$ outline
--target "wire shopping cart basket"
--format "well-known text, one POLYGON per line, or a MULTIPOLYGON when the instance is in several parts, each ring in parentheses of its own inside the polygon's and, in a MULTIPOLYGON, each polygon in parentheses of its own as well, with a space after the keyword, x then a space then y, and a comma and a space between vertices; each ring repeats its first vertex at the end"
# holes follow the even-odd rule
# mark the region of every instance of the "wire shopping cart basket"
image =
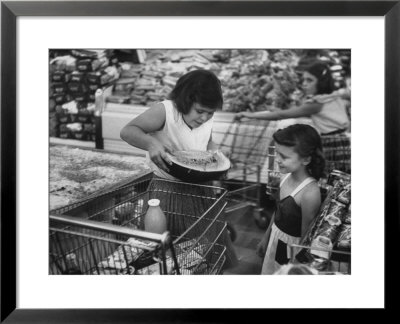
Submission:
POLYGON ((225 251, 224 236, 226 232, 226 223, 223 218, 226 190, 217 187, 191 184, 165 180, 154 177, 152 172, 138 178, 109 188, 78 202, 50 211, 49 255, 49 274, 58 274, 79 273, 91 275, 116 274, 220 274, 225 261, 225 251), (167 232, 160 235, 144 231, 144 217, 147 210, 147 201, 154 198, 159 199, 161 208, 167 219, 167 232), (71 259, 74 261, 72 270, 71 259))
POLYGON ((228 204, 227 208, 227 212, 232 211, 250 206, 253 208, 253 213, 259 213, 261 209, 260 206, 260 191, 261 183, 268 183, 268 158, 272 155, 269 149, 272 139, 272 135, 276 129, 276 122, 261 120, 251 119, 246 121, 234 122, 230 124, 227 131, 223 134, 220 146, 220 150, 228 149, 230 152, 230 158, 232 165, 225 179, 221 181, 221 185, 229 190, 227 197, 228 204))

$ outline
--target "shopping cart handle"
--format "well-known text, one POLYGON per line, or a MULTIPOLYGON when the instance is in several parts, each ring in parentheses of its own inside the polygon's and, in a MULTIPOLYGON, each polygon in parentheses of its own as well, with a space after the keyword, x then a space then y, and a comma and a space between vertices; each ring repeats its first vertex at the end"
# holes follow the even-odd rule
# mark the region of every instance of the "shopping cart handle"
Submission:
POLYGON ((78 226, 100 231, 116 234, 125 235, 130 237, 134 237, 139 239, 143 239, 159 243, 165 245, 169 244, 171 240, 170 233, 167 231, 162 234, 147 232, 133 229, 112 224, 105 223, 84 219, 79 219, 75 217, 67 216, 50 215, 50 221, 52 221, 68 225, 78 226))

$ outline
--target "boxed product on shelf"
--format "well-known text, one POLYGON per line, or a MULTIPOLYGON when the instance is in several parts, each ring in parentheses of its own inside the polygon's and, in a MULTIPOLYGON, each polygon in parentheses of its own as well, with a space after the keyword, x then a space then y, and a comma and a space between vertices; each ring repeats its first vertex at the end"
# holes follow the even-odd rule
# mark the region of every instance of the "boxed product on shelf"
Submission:
POLYGON ((51 80, 55 82, 61 82, 68 83, 71 78, 71 73, 70 73, 63 71, 54 71, 51 76, 51 80))
POLYGON ((69 97, 68 95, 64 94, 57 94, 53 95, 52 99, 54 100, 56 104, 62 104, 68 101, 69 97))
POLYGON ((81 123, 91 123, 92 121, 92 116, 91 114, 79 113, 77 115, 77 121, 81 123))
POLYGON ((88 89, 85 83, 79 82, 72 82, 72 81, 68 83, 68 89, 69 93, 73 95, 74 94, 79 93, 83 94, 87 93, 88 89))
POLYGON ((90 59, 86 59, 87 58, 83 59, 79 59, 76 64, 77 70, 81 72, 88 72, 92 71, 92 60, 90 59))
POLYGON ((88 83, 93 84, 99 86, 105 85, 113 80, 113 76, 109 74, 104 71, 97 71, 93 72, 88 72, 86 77, 88 82, 88 83))
POLYGON ((70 114, 63 112, 61 113, 57 113, 57 118, 59 123, 61 124, 65 124, 70 123, 75 121, 75 116, 74 114, 70 114))
POLYGON ((108 66, 109 64, 109 59, 106 57, 103 57, 94 59, 87 58, 79 59, 77 62, 77 67, 78 71, 85 72, 90 72, 99 70, 108 66))
POLYGON ((130 93, 134 88, 136 84, 137 79, 135 78, 120 78, 120 79, 116 81, 114 85, 114 89, 113 94, 116 95, 128 96, 130 93))
POLYGON ((77 92, 72 95, 74 100, 78 103, 87 103, 88 101, 88 94, 84 92, 77 92))
POLYGON ((92 120, 94 109, 94 104, 90 104, 86 102, 81 102, 71 101, 61 106, 61 110, 57 114, 59 122, 64 123, 72 122, 76 121, 85 122, 93 122, 93 118, 92 120))
POLYGON ((69 139, 70 137, 70 136, 69 132, 62 132, 60 131, 58 135, 59 138, 65 139, 69 139))
POLYGON ((94 134, 96 129, 96 125, 92 123, 83 123, 83 129, 86 133, 87 132, 91 134, 94 134))
POLYGON ((87 88, 88 86, 88 90, 91 92, 94 92, 100 88, 101 87, 97 84, 94 84, 88 83, 87 88))
POLYGON ((70 75, 70 80, 68 81, 73 82, 82 83, 86 81, 86 74, 82 72, 77 71, 73 71, 70 75))
POLYGON ((107 96, 106 101, 112 103, 122 104, 126 103, 130 103, 130 96, 129 96, 111 95, 109 96, 107 96))
POLYGON ((57 113, 52 117, 58 122, 55 127, 54 120, 50 119, 50 136, 54 136, 64 138, 72 138, 82 140, 95 140, 95 125, 93 116, 95 97, 95 92, 100 88, 119 78, 119 69, 115 66, 110 66, 111 63, 109 58, 113 54, 113 50, 98 50, 75 49, 71 50, 50 50, 50 70, 49 79, 50 83, 49 96, 49 111, 57 113), (81 123, 85 125, 81 130, 71 129, 70 126, 77 122, 81 123))
POLYGON ((67 91, 67 84, 63 82, 52 83, 53 94, 65 94, 67 91))
POLYGON ((68 123, 60 123, 59 126, 59 134, 58 134, 60 138, 62 138, 67 139, 71 137, 70 134, 70 129, 67 127, 68 123))
POLYGON ((121 78, 136 78, 140 77, 141 73, 143 69, 143 65, 139 64, 134 64, 126 62, 125 62, 120 65, 121 67, 121 75, 120 73, 121 78))
POLYGON ((95 133, 94 135, 95 130, 94 126, 90 123, 85 123, 79 122, 79 119, 69 119, 67 122, 58 124, 58 137, 66 139, 73 139, 86 141, 95 139, 95 133))
POLYGON ((78 132, 71 132, 71 135, 73 139, 82 140, 86 140, 87 138, 87 133, 82 131, 78 132))

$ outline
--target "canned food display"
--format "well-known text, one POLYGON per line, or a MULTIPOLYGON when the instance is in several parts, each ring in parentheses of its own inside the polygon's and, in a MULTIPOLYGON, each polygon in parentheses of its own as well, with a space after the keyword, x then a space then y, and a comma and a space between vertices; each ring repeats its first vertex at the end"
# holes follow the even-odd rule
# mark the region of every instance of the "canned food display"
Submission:
POLYGON ((351 224, 351 205, 349 205, 348 209, 343 218, 342 221, 345 224, 351 224))
POLYGON ((351 185, 350 183, 346 185, 345 185, 341 191, 339 193, 337 197, 337 200, 347 205, 350 204, 351 192, 351 185))
POLYGON ((347 213, 347 206, 343 203, 337 200, 333 199, 332 200, 327 211, 326 218, 329 216, 333 216, 339 218, 341 222, 344 218, 346 213, 347 213))
POLYGON ((350 203, 351 184, 350 180, 350 175, 346 173, 336 170, 335 170, 330 173, 328 178, 327 183, 331 188, 331 190, 330 195, 332 199, 336 199, 336 201, 341 194, 341 198, 343 203, 348 204, 350 203))
POLYGON ((333 186, 335 186, 336 182, 341 180, 342 181, 346 183, 349 183, 351 179, 351 176, 347 173, 337 170, 333 170, 328 176, 327 184, 333 186))
POLYGON ((344 181, 340 180, 336 181, 334 186, 332 187, 331 188, 330 195, 331 199, 336 199, 343 190, 346 184, 344 181))
POLYGON ((329 240, 332 246, 335 244, 339 233, 339 229, 341 224, 341 220, 337 217, 330 215, 328 215, 325 219, 321 226, 316 233, 316 237, 323 237, 329 240))
POLYGON ((297 254, 295 258, 298 262, 307 264, 314 269, 322 273, 329 271, 332 267, 333 262, 337 262, 340 264, 346 264, 348 268, 344 273, 350 273, 349 267, 350 259, 349 253, 351 249, 351 190, 350 175, 339 171, 333 171, 327 181, 328 193, 322 204, 319 212, 301 241, 300 244, 304 246, 302 250, 297 254))
POLYGON ((351 249, 351 225, 349 224, 343 224, 340 229, 340 230, 337 241, 337 246, 336 244, 337 249, 341 250, 350 251, 351 249))

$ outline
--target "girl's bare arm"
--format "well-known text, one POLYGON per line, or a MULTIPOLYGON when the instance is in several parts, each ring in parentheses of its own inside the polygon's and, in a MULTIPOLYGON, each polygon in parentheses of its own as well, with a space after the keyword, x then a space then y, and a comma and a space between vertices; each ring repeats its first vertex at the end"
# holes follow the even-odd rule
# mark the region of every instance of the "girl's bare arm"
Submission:
POLYGON ((310 226, 312 221, 316 216, 319 210, 321 203, 321 197, 320 190, 317 184, 311 186, 304 192, 302 196, 300 205, 302 213, 302 222, 301 237, 303 238, 310 226))
POLYGON ((301 106, 297 107, 293 107, 289 109, 284 110, 280 109, 273 109, 273 111, 249 112, 243 112, 236 114, 235 119, 248 118, 254 119, 271 120, 279 120, 291 118, 305 117, 310 116, 317 113, 321 111, 322 107, 322 103, 306 103, 301 106))
POLYGON ((160 130, 163 128, 166 118, 165 106, 161 103, 160 103, 149 108, 143 113, 132 120, 125 126, 123 128, 120 133, 120 137, 130 145, 140 148, 149 152, 150 159, 158 166, 168 172, 168 168, 163 160, 169 161, 165 153, 170 149, 166 147, 156 139, 149 134, 160 130))

